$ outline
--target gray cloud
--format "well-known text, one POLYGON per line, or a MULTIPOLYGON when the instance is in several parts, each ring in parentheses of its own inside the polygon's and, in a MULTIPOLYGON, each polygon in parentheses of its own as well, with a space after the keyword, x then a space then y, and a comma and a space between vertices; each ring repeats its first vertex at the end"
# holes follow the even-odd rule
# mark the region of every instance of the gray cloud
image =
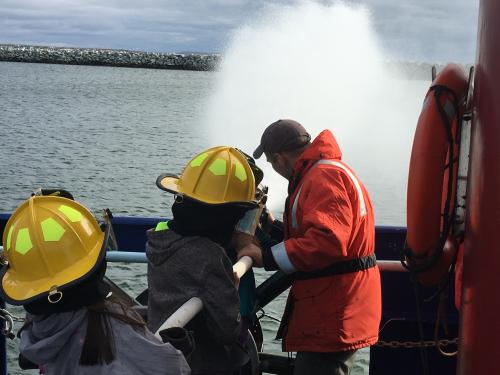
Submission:
MULTIPOLYGON (((263 0, 103 0, 0 0, 0 43, 19 43, 83 47, 116 48, 169 52, 189 51, 210 52, 221 52, 232 32, 243 24, 257 19, 265 6, 272 2, 263 0)), ((470 62, 474 60, 477 22, 477 2, 473 0, 351 0, 347 3, 368 6, 383 48, 394 57, 407 60, 442 62, 449 60, 470 62)), ((273 0, 274 4, 293 4, 295 0, 273 0)), ((322 1, 328 5, 332 1, 322 1)))

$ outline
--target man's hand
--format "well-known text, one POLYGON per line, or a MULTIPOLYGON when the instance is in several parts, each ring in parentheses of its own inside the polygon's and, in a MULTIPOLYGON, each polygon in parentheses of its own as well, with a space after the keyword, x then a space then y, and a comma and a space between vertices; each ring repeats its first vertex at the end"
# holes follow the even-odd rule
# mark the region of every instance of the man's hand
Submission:
POLYGON ((272 225, 275 220, 275 218, 270 210, 268 213, 268 219, 269 225, 272 225))
POLYGON ((261 248, 256 244, 253 242, 249 243, 243 247, 238 250, 238 259, 239 259, 244 256, 248 256, 252 258, 254 267, 263 267, 263 263, 262 252, 261 248))
POLYGON ((266 208, 261 218, 261 220, 260 224, 263 231, 268 234, 273 224, 275 219, 271 211, 266 208))

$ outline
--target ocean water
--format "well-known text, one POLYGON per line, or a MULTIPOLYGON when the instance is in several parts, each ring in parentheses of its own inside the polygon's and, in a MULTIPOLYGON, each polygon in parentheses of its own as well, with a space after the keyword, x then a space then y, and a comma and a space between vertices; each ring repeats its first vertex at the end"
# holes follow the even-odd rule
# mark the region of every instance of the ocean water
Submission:
POLYGON ((177 173, 195 151, 207 146, 207 130, 200 126, 201 108, 215 78, 215 73, 115 68, 11 63, 1 62, 0 68, 0 125, 2 180, 0 184, 0 210, 9 212, 22 201, 34 186, 58 186, 66 188, 94 212, 108 206, 116 215, 157 216, 167 213, 168 202, 155 185, 155 178, 162 172, 177 173))

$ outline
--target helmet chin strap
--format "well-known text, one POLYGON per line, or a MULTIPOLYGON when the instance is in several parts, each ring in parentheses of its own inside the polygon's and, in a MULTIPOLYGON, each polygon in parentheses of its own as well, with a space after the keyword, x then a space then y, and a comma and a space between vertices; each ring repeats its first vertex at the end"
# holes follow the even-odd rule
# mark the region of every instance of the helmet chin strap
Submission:
POLYGON ((106 237, 107 241, 106 246, 106 251, 111 250, 118 250, 118 246, 115 234, 113 229, 112 222, 113 216, 111 212, 108 208, 107 208, 103 210, 103 214, 104 222, 106 227, 105 230, 109 231, 109 232, 106 237))
POLYGON ((69 199, 74 200, 74 198, 72 194, 66 190, 64 189, 46 188, 42 188, 40 187, 32 192, 31 196, 56 196, 69 199))

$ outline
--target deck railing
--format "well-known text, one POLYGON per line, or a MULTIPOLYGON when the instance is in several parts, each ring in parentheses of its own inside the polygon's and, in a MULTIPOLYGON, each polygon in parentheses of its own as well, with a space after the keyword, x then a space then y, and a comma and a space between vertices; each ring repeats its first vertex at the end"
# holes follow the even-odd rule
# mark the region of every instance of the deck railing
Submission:
MULTIPOLYGON (((108 251, 106 255, 107 262, 128 262, 143 263, 147 263, 147 258, 145 253, 135 252, 113 251, 108 251)), ((407 269, 403 267, 400 261, 377 260, 377 264, 381 272, 407 272, 407 269)))

